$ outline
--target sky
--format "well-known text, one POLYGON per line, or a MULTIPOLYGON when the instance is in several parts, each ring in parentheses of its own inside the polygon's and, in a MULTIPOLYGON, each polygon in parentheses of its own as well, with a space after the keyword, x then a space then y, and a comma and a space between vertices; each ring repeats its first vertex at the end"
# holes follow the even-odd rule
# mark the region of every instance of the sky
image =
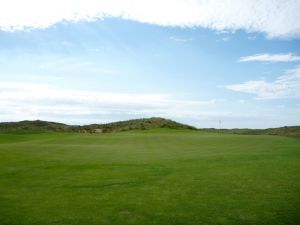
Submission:
POLYGON ((75 124, 105 123, 114 121, 150 117, 164 117, 199 127, 219 127, 220 120, 222 128, 261 128, 300 125, 300 0, 213 0, 154 0, 150 1, 140 0, 87 0, 83 1, 57 0, 48 1, 26 0, 0 1, 0 121, 43 120, 75 124))

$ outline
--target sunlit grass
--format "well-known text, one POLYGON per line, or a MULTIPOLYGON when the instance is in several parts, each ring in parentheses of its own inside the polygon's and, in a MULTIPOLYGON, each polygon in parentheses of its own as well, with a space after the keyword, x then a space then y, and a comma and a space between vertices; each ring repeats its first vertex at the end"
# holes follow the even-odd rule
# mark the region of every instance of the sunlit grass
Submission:
POLYGON ((127 132, 108 134, 47 133, 17 134, 0 134, 0 224, 57 224, 137 224, 141 225, 154 224, 266 224, 300 224, 300 139, 272 136, 252 135, 209 134, 204 132, 181 130, 156 129, 142 132, 127 132))

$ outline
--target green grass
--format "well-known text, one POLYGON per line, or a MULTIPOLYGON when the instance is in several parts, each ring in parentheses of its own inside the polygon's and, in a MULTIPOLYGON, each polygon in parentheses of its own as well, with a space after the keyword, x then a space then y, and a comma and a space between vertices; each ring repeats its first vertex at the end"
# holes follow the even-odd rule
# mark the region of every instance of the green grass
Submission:
POLYGON ((193 224, 240 225, 249 224, 266 225, 289 224, 300 225, 300 139, 275 136, 252 135, 215 134, 196 131, 158 129, 150 131, 101 134, 56 133, 0 134, 0 224, 21 225, 25 224, 48 225, 72 224, 105 225, 135 224, 139 225, 158 224, 177 224, 186 225, 193 224))

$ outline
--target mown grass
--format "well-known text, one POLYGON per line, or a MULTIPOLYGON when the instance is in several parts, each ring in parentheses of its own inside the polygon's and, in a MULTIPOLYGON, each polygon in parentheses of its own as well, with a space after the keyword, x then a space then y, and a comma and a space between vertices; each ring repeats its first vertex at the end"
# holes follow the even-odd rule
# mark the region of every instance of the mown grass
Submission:
POLYGON ((0 224, 12 224, 16 225, 29 224, 43 225, 54 224, 102 224, 106 225, 133 224, 145 225, 156 224, 230 224, 245 224, 274 225, 281 224, 300 224, 300 139, 274 136, 252 135, 215 134, 195 131, 171 131, 167 129, 157 129, 152 131, 103 134, 56 133, 0 134, 0 224))

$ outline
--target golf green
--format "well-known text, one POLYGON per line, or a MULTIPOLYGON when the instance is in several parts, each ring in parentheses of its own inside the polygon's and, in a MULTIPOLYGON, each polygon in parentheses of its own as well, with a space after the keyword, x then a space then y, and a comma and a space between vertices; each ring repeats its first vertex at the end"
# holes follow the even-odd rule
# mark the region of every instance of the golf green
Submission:
POLYGON ((257 135, 237 135, 205 133, 198 131, 157 129, 149 131, 112 133, 108 134, 50 133, 22 133, 0 134, 0 224, 15 225, 71 225, 75 224, 100 225, 116 225, 129 224, 144 225, 161 224, 168 225, 174 224, 240 225, 249 224, 266 225, 289 224, 300 225, 300 139, 275 136, 257 135))

